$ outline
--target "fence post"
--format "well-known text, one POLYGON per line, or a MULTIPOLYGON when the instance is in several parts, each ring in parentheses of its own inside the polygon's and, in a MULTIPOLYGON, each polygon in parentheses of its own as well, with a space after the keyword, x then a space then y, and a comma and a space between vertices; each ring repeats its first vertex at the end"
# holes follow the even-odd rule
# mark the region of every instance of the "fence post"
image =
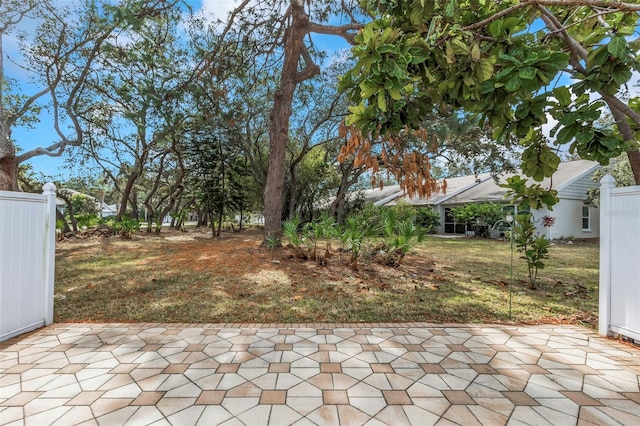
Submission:
POLYGON ((611 192, 615 186, 615 178, 608 174, 600 180, 601 185, 600 192, 600 248, 599 283, 599 335, 608 336, 611 316, 611 252, 612 242, 611 227, 612 223, 611 200, 611 192))
POLYGON ((50 183, 46 183, 43 187, 43 194, 47 200, 47 207, 45 215, 45 263, 45 276, 44 319, 45 325, 49 325, 53 323, 55 267, 55 255, 56 211, 56 188, 54 184, 50 183))

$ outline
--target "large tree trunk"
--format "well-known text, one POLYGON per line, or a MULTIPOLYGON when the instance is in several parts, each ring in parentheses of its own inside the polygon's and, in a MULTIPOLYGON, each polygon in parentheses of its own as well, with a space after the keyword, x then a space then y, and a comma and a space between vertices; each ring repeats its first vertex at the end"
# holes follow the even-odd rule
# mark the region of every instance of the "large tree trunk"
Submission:
POLYGON ((357 182, 359 177, 364 173, 364 169, 361 167, 355 169, 353 161, 340 165, 341 177, 341 181, 337 191, 335 199, 332 202, 330 206, 330 213, 336 220, 337 224, 343 224, 344 219, 347 197, 349 189, 357 182))
POLYGON ((265 238, 272 236, 279 237, 281 233, 281 226, 283 203, 283 195, 286 161, 286 151, 293 97, 297 84, 305 79, 299 75, 298 66, 303 47, 304 36, 307 34, 309 21, 303 7, 293 0, 291 4, 292 16, 292 25, 286 30, 284 40, 284 62, 279 87, 275 94, 273 107, 270 117, 271 121, 269 133, 270 143, 268 169, 264 193, 265 217, 265 238))
POLYGON ((4 65, 3 60, 4 54, 2 40, 4 32, 0 32, 0 190, 11 191, 20 191, 18 180, 18 166, 15 147, 10 140, 10 130, 6 123, 4 104, 4 88, 2 87, 4 79, 4 65))
POLYGON ((207 222, 208 215, 208 211, 206 211, 201 208, 198 211, 197 227, 208 226, 208 220, 207 222))
POLYGON ((130 196, 134 185, 138 177, 138 173, 137 171, 130 174, 122 194, 120 206, 116 216, 116 220, 117 222, 121 221, 126 212, 127 206, 130 200, 130 196))
POLYGON ((58 190, 57 196, 62 199, 65 203, 67 208, 67 214, 69 215, 69 219, 71 223, 71 229, 76 232, 78 231, 77 220, 76 222, 75 214, 71 200, 70 194, 64 190, 58 190))
MULTIPOLYGON (((624 140, 634 146, 636 145, 635 133, 628 121, 629 118, 635 122, 633 123, 640 125, 640 118, 637 114, 630 116, 619 107, 619 102, 614 96, 603 94, 601 93, 603 100, 607 103, 616 122, 618 129, 624 140)), ((640 186, 640 150, 636 149, 627 151, 627 155, 634 177, 635 184, 640 186)))
POLYGON ((218 215, 218 221, 217 225, 216 234, 215 234, 218 239, 221 235, 221 229, 224 215, 223 214, 223 209, 221 208, 218 215))
POLYGON ((62 230, 60 230, 64 233, 70 232, 72 230, 71 229, 63 214, 62 214, 58 208, 56 208, 56 221, 60 221, 62 224, 62 230))
POLYGON ((293 219, 297 211, 297 179, 295 171, 295 165, 289 169, 290 176, 289 195, 288 219, 293 219))
POLYGON ((632 151, 628 151, 627 154, 631 167, 636 185, 640 185, 640 150, 634 150, 632 151))
MULTIPOLYGON (((4 140, 0 142, 0 190, 11 191, 21 191, 18 182, 18 163, 15 154, 15 150, 10 142, 4 140)), ((5 139, 5 135, 0 135, 0 138, 5 139)))

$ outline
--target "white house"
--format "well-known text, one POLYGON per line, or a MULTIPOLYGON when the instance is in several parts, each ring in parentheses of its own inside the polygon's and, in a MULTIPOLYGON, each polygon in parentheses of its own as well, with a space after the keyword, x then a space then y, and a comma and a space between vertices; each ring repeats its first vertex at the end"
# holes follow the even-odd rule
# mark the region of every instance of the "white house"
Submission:
POLYGON ((103 218, 107 217, 116 216, 118 211, 117 206, 116 204, 109 205, 105 203, 99 203, 100 205, 100 217, 104 217, 103 218))
MULTIPOLYGON (((558 191, 559 201, 551 210, 546 209, 531 211, 539 233, 551 239, 572 237, 579 238, 594 238, 599 236, 599 212, 597 208, 585 205, 588 189, 598 185, 592 179, 594 172, 600 167, 598 163, 586 160, 574 160, 560 164, 552 180, 546 179, 539 184, 546 188, 550 186, 558 191), (555 219, 553 227, 543 227, 541 218, 545 216, 550 216, 555 219)), ((515 174, 506 174, 497 177, 497 181, 487 173, 475 176, 464 176, 447 179, 446 191, 433 194, 428 198, 410 198, 398 187, 396 191, 375 203, 379 205, 391 206, 402 200, 417 207, 428 206, 434 209, 441 215, 441 225, 435 230, 438 234, 464 234, 465 226, 455 222, 450 213, 451 208, 471 203, 494 202, 508 204, 509 200, 505 198, 507 189, 499 186, 515 174)))
MULTIPOLYGON (((58 191, 59 193, 63 191, 67 193, 72 196, 79 195, 86 198, 91 201, 95 203, 97 211, 102 218, 106 217, 115 216, 117 213, 117 205, 115 204, 109 205, 90 195, 85 194, 75 190, 67 188, 63 188, 58 191)), ((66 207, 65 201, 58 197, 56 200, 56 205, 60 207, 62 211, 65 211, 66 207)))

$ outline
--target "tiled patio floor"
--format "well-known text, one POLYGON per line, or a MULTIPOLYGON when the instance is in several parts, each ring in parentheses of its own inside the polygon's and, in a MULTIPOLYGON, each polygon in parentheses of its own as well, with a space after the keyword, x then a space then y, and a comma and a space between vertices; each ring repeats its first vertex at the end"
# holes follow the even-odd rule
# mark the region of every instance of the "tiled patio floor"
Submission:
POLYGON ((270 324, 262 325, 240 324, 208 325, 170 324, 58 324, 0 344, 0 424, 5 425, 290 425, 516 425, 585 425, 640 424, 640 350, 596 336, 591 330, 573 326, 539 326, 531 327, 413 324, 270 324))

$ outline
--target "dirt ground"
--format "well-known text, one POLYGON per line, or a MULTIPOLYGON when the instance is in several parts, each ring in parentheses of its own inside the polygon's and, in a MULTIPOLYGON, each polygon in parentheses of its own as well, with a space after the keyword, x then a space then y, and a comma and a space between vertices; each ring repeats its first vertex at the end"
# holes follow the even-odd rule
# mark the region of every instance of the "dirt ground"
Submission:
MULTIPOLYGON (((357 269, 348 265, 350 254, 341 252, 338 242, 333 242, 331 253, 321 262, 299 259, 291 247, 269 248, 261 246, 262 232, 258 229, 224 232, 221 238, 213 238, 208 230, 191 229, 187 232, 164 230, 160 236, 139 232, 129 240, 117 237, 69 238, 57 243, 56 321, 104 321, 243 322, 382 322, 401 321, 481 322, 524 323, 555 322, 592 322, 594 290, 581 278, 552 276, 542 291, 528 291, 524 280, 517 280, 511 290, 517 290, 514 309, 506 305, 509 298, 508 244, 492 241, 458 241, 431 239, 411 251, 399 266, 392 267, 380 264, 373 259, 362 259, 357 269), (573 292, 578 295, 568 302, 563 293, 573 292)), ((324 254, 323 242, 317 250, 324 254)))
MULTIPOLYGON (((157 299, 200 298, 205 313, 182 309, 181 314, 164 312, 170 317, 157 319, 180 321, 192 319, 235 322, 248 321, 274 322, 311 321, 340 321, 355 320, 349 312, 357 307, 344 305, 348 300, 367 299, 365 304, 382 305, 386 302, 376 300, 379 294, 404 294, 417 287, 436 289, 444 278, 434 273, 434 260, 416 253, 408 255, 400 266, 391 267, 364 260, 356 268, 348 266, 350 254, 341 252, 335 242, 330 255, 324 258, 324 243, 317 251, 323 253, 323 262, 299 259, 291 247, 269 248, 261 247, 262 231, 255 229, 224 233, 220 238, 213 238, 207 230, 192 229, 187 232, 164 230, 161 235, 138 233, 130 240, 118 237, 81 239, 71 238, 58 242, 58 295, 64 299, 56 310, 59 320, 150 320, 150 307, 136 307, 139 317, 116 309, 108 309, 108 305, 119 298, 116 289, 137 300, 157 299), (233 301, 236 310, 210 306, 206 301, 215 298, 233 301)), ((369 308, 356 319, 383 321, 376 308, 369 308)), ((409 320, 404 315, 385 320, 409 320)))
MULTIPOLYGON (((160 235, 141 232, 136 234, 130 240, 117 237, 80 239, 75 238, 67 239, 58 243, 59 252, 66 253, 72 260, 77 247, 84 247, 83 254, 127 250, 134 250, 137 256, 145 257, 168 270, 178 270, 187 268, 195 272, 205 272, 218 276, 259 273, 286 270, 293 286, 312 277, 323 279, 330 283, 363 283, 385 289, 389 281, 401 278, 422 277, 423 280, 434 273, 434 261, 410 253, 399 267, 384 266, 374 262, 361 261, 356 269, 348 265, 350 254, 341 252, 334 241, 330 255, 321 263, 298 258, 293 249, 286 246, 273 249, 261 246, 262 230, 254 228, 237 232, 223 232, 221 237, 212 237, 211 232, 206 229, 193 228, 187 231, 177 231, 165 228, 160 235)), ((317 250, 324 256, 325 246, 323 242, 317 250)), ((230 288, 230 292, 234 293, 239 290, 230 288)), ((436 276, 436 280, 442 279, 436 276)))

